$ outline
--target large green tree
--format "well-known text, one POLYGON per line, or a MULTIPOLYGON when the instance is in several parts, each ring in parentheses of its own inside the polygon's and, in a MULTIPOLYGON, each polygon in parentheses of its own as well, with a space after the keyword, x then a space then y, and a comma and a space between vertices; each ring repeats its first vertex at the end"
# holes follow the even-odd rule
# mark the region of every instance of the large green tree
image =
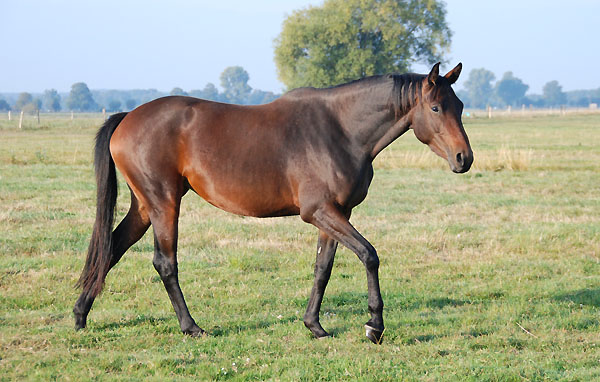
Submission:
POLYGON ((249 77, 248 73, 240 66, 232 66, 225 69, 220 76, 221 86, 224 89, 223 96, 226 101, 232 103, 245 104, 252 90, 252 88, 248 85, 249 77))
POLYGON ((512 72, 510 71, 504 74, 501 80, 498 81, 495 86, 495 92, 497 97, 507 105, 516 106, 522 101, 529 86, 524 84, 522 80, 514 76, 512 72))
POLYGON ((443 2, 434 0, 326 0, 323 5, 295 11, 284 22, 282 31, 275 41, 275 60, 280 80, 289 88, 304 86, 324 87, 342 83, 370 75, 408 71, 414 62, 422 62, 430 64, 441 61, 450 44, 451 34, 446 22, 446 10, 443 2))
POLYGON ((490 103, 493 93, 493 89, 491 83, 495 78, 495 75, 490 71, 483 68, 477 68, 470 71, 467 81, 465 81, 464 86, 467 92, 471 107, 478 108, 485 108, 490 103))
POLYGON ((69 110, 76 111, 98 111, 98 106, 94 100, 90 91, 87 85, 83 82, 79 82, 72 85, 70 93, 66 101, 66 105, 69 110))

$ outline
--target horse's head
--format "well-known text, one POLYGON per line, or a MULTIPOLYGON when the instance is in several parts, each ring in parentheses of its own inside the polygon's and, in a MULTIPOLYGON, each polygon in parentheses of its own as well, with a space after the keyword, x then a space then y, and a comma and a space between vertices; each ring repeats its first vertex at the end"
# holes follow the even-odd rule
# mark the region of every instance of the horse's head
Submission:
POLYGON ((443 77, 439 75, 439 63, 437 63, 423 81, 421 97, 414 110, 411 127, 419 140, 429 146, 434 153, 447 160, 453 172, 458 173, 463 173, 469 170, 473 161, 473 153, 462 123, 461 116, 463 109, 463 105, 450 86, 459 78, 462 67, 460 63, 443 77))

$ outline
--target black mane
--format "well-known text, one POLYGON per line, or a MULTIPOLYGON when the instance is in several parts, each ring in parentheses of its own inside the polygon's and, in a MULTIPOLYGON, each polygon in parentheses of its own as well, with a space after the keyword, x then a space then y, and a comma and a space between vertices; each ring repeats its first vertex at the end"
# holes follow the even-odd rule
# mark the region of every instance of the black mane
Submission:
POLYGON ((422 93, 422 86, 425 75, 410 73, 405 74, 398 74, 388 75, 394 80, 394 85, 392 93, 393 98, 391 101, 395 107, 395 110, 400 114, 405 114, 417 103, 422 93))
POLYGON ((389 84, 390 79, 393 81, 392 86, 390 102, 398 114, 405 114, 415 105, 421 96, 423 80, 426 76, 421 74, 409 73, 404 74, 399 74, 377 75, 367 77, 351 81, 350 82, 325 88, 325 90, 335 90, 342 89, 346 87, 351 87, 362 86, 366 87, 376 85, 389 84))

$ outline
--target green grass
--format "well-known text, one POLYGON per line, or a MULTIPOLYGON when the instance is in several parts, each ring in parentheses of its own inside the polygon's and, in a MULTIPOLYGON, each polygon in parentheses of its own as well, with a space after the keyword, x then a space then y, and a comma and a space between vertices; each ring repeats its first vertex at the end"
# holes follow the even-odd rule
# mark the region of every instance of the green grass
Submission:
MULTIPOLYGON (((443 161, 425 150, 409 131, 376 160, 376 172, 369 196, 354 212, 352 222, 377 247, 381 261, 380 275, 387 327, 383 346, 374 346, 364 336, 362 324, 368 319, 365 271, 354 254, 340 247, 322 308, 322 324, 335 338, 314 341, 301 323, 311 286, 317 231, 296 217, 269 219, 242 218, 218 210, 191 194, 184 198, 180 226, 179 255, 181 285, 194 318, 211 336, 197 339, 183 336, 160 280, 151 263, 153 248, 149 233, 134 246, 108 277, 106 288, 93 306, 86 330, 74 332, 71 308, 79 293, 73 287, 82 267, 95 212, 95 190, 91 160, 92 139, 101 120, 94 116, 74 119, 43 119, 40 126, 29 118, 20 131, 16 121, 0 121, 0 380, 386 380, 437 380, 498 381, 544 380, 589 381, 600 377, 600 115, 571 115, 567 116, 464 120, 476 158, 473 170, 463 175, 453 175, 443 161)), ((119 217, 125 214, 129 198, 123 183, 118 205, 119 217)))

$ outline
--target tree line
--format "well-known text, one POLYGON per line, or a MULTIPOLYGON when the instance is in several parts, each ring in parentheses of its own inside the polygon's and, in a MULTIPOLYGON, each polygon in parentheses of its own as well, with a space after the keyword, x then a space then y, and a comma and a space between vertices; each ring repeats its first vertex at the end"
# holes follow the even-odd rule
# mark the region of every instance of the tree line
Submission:
POLYGON ((21 92, 12 103, 0 97, 0 111, 14 110, 29 113, 34 113, 38 111, 57 112, 61 111, 96 112, 103 110, 110 112, 129 110, 157 98, 169 95, 186 95, 215 101, 240 104, 260 104, 269 102, 281 96, 272 92, 252 88, 248 83, 250 77, 246 70, 239 66, 233 66, 225 69, 220 76, 221 91, 214 84, 208 83, 203 89, 186 91, 177 86, 169 92, 162 92, 155 89, 137 90, 90 90, 86 83, 80 82, 73 84, 69 93, 61 95, 54 89, 45 90, 43 94, 35 96, 27 92, 21 92))
POLYGON ((500 107, 518 107, 522 105, 536 107, 559 107, 563 106, 586 107, 593 103, 600 103, 600 88, 591 90, 580 90, 564 92, 558 81, 554 80, 548 82, 543 86, 542 94, 525 94, 530 87, 510 71, 506 72, 499 80, 492 84, 495 79, 495 74, 484 68, 477 68, 471 70, 464 85, 464 89, 456 93, 467 107, 473 108, 500 107))
MULTIPOLYGON (((221 76, 221 92, 213 83, 208 83, 203 89, 186 91, 179 87, 175 87, 169 92, 162 92, 155 89, 133 90, 90 90, 86 84, 82 82, 73 84, 69 93, 61 95, 54 89, 45 90, 43 94, 35 96, 26 92, 20 93, 12 104, 0 96, 0 111, 23 111, 27 113, 34 113, 38 111, 56 112, 63 111, 96 112, 104 109, 109 112, 131 110, 141 104, 166 95, 186 95, 221 102, 241 104, 261 104, 270 102, 281 95, 252 88, 248 85, 249 75, 241 66, 227 67, 221 76)), ((529 86, 509 71, 494 83, 495 75, 486 68, 471 69, 461 91, 456 92, 467 108, 506 107, 555 107, 565 106, 572 107, 587 107, 592 103, 600 104, 600 89, 564 91, 557 80, 547 82, 542 89, 542 94, 526 94, 529 86)))
POLYGON ((220 85, 223 90, 221 93, 214 84, 208 83, 202 90, 193 90, 186 92, 182 89, 178 87, 172 89, 169 95, 187 95, 199 98, 221 102, 237 104, 244 104, 248 105, 269 103, 281 95, 269 91, 265 91, 257 89, 252 89, 248 83, 249 79, 249 74, 240 66, 232 66, 225 69, 220 76, 220 85))

